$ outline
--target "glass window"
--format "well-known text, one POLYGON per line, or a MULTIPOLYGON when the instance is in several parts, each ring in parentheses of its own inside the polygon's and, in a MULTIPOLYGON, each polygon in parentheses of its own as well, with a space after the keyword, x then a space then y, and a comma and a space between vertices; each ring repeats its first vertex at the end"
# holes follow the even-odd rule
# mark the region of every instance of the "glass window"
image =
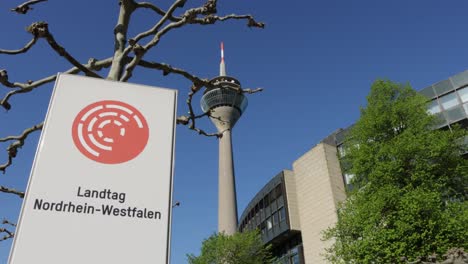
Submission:
POLYGON ((279 224, 278 213, 276 212, 274 213, 273 213, 272 217, 273 221, 273 225, 279 224))
POLYGON ((341 145, 340 145, 337 147, 338 151, 340 157, 344 157, 346 154, 346 150, 343 144, 341 145))
POLYGON ((468 103, 466 103, 463 105, 465 110, 466 115, 468 115, 468 103))
POLYGON ((269 207, 268 206, 265 210, 265 215, 266 217, 271 215, 271 208, 269 207))
POLYGON ((458 105, 458 101, 455 93, 452 93, 445 95, 439 98, 439 100, 441 104, 444 109, 448 109, 453 107, 457 105, 458 105))
POLYGON ((298 254, 298 249, 299 248, 295 247, 291 249, 291 254, 298 254))
POLYGON ((271 217, 270 217, 268 218, 267 218, 266 222, 267 230, 273 229, 271 228, 273 227, 272 222, 271 217))
POLYGON ((468 84, 468 71, 464 71, 464 72, 458 74, 450 78, 456 87, 460 87, 465 85, 468 84))
POLYGON ((275 188, 273 188, 270 193, 270 203, 274 200, 276 199, 276 195, 275 188))
POLYGON ((439 95, 444 94, 452 90, 453 90, 453 88, 451 82, 449 80, 445 80, 438 83, 437 83, 433 86, 438 96, 439 95))
POLYGON ((280 221, 284 221, 286 218, 285 208, 283 207, 279 209, 279 217, 280 221))
POLYGON ((438 104, 437 100, 433 100, 429 105, 428 110, 429 113, 434 114, 441 112, 440 106, 438 104))
POLYGON ((276 199, 276 192, 274 187, 273 189, 270 193, 269 195, 270 197, 270 204, 273 205, 275 203, 276 199))
POLYGON ((274 201, 271 201, 270 207, 272 212, 276 211, 278 207, 277 206, 277 200, 272 200, 274 201))
POLYGON ((351 182, 351 181, 355 175, 353 174, 349 174, 347 173, 344 175, 346 184, 350 184, 351 182))
POLYGON ((279 204, 281 203, 282 205, 283 193, 282 186, 281 184, 277 186, 276 189, 277 199, 277 203, 279 204))
POLYGON ((292 259, 292 263, 295 264, 300 264, 299 259, 299 255, 297 254, 293 256, 292 259))
POLYGON ((264 202, 265 208, 269 206, 269 195, 266 195, 264 198, 264 202))
POLYGON ((430 87, 427 87, 421 90, 420 93, 425 96, 429 99, 432 99, 435 95, 435 93, 432 86, 428 86, 430 87))
POLYGON ((282 195, 277 198, 277 202, 278 208, 282 207, 284 204, 284 199, 282 195))
POLYGON ((464 102, 468 102, 468 87, 464 87, 464 88, 458 90, 458 93, 463 103, 464 102))
POLYGON ((466 117, 466 116, 462 108, 461 107, 457 107, 449 110, 445 112, 446 115, 448 120, 452 122, 454 122, 462 119, 466 117))
POLYGON ((444 115, 442 114, 444 113, 437 113, 436 115, 435 113, 436 125, 435 123, 435 128, 440 128, 447 125, 448 124, 446 119, 444 115))
POLYGON ((279 185, 277 185, 275 189, 276 189, 276 197, 278 197, 282 195, 282 187, 280 183, 279 185))

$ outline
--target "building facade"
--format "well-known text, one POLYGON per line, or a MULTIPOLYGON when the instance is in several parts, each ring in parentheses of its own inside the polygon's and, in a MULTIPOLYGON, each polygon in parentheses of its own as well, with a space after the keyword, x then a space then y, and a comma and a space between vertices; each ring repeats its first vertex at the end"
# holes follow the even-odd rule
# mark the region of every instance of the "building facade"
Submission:
POLYGON ((292 264, 313 263, 323 263, 323 251, 330 244, 321 240, 321 232, 335 223, 337 219, 336 210, 339 202, 346 198, 345 187, 338 157, 336 145, 321 142, 294 162, 292 171, 284 170, 274 177, 258 192, 245 209, 240 219, 239 231, 258 229, 261 231, 263 241, 272 245, 273 253, 278 259, 278 263, 292 264))
POLYGON ((271 243, 273 246, 274 254, 279 257, 290 261, 284 263, 303 263, 302 243, 300 234, 299 215, 295 177, 292 171, 284 170, 271 179, 257 194, 251 201, 245 210, 241 217, 239 228, 240 231, 258 229, 261 231, 262 239, 265 243, 271 243))
MULTIPOLYGON (((326 263, 324 259, 325 248, 330 246, 331 241, 321 241, 322 231, 334 225, 337 220, 336 210, 339 202, 346 198, 345 188, 352 188, 350 181, 353 175, 348 175, 342 172, 340 165, 339 157, 345 156, 343 142, 349 129, 338 129, 292 163, 292 170, 284 170, 274 177, 258 192, 245 209, 239 221, 239 231, 260 229, 263 241, 272 245, 273 253, 278 259, 278 263, 291 264, 314 263, 326 263)), ((440 121, 435 129, 451 129, 453 125, 457 124, 466 129, 468 128, 468 70, 420 90, 421 94, 427 97, 429 102, 428 111, 437 116, 440 121)), ((463 154, 468 157, 468 153, 463 154)))
POLYGON ((435 84, 421 90, 420 93, 427 97, 430 101, 428 111, 433 114, 439 117, 441 121, 438 128, 446 128, 450 129, 453 124, 457 123, 466 128, 468 124, 468 70, 435 84))

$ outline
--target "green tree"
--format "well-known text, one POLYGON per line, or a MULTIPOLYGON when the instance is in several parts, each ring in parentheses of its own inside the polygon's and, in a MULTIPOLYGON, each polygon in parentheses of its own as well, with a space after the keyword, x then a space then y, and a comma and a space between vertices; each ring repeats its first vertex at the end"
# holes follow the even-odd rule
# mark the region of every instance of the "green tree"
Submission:
POLYGON ((187 255, 189 264, 265 264, 272 263, 273 259, 270 252, 270 246, 264 246, 258 231, 248 231, 250 232, 236 233, 230 236, 223 233, 214 234, 203 241, 200 256, 195 256, 192 254, 187 255))
POLYGON ((347 147, 345 156, 342 160, 347 173, 355 175, 352 182, 354 187, 338 210, 338 222, 334 227, 326 230, 324 238, 335 242, 327 251, 328 260, 334 263, 394 263, 404 256, 411 260, 419 256, 427 256, 435 253, 440 256, 452 247, 468 247, 468 198, 468 162, 459 155, 466 150, 466 144, 461 144, 463 138, 467 135, 466 130, 455 127, 451 130, 434 130, 438 120, 427 112, 427 100, 407 85, 401 85, 386 81, 377 81, 371 86, 367 107, 361 110, 361 117, 351 130, 345 142, 347 147))

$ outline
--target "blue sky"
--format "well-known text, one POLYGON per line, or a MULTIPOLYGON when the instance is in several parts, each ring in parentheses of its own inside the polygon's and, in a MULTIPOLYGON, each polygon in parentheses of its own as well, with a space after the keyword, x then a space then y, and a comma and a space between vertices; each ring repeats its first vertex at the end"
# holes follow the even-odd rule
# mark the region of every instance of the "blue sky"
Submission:
MULTIPOLYGON (((234 130, 233 137, 239 213, 262 186, 282 169, 290 169, 292 162, 337 128, 350 126, 359 116, 359 108, 365 105, 365 98, 373 81, 382 78, 410 84, 418 90, 467 69, 468 45, 466 13, 468 2, 463 0, 443 1, 425 0, 405 1, 401 0, 387 1, 362 0, 356 1, 333 0, 321 1, 292 0, 288 1, 246 0, 235 1, 219 0, 219 14, 249 13, 267 24, 264 30, 247 28, 244 21, 231 21, 203 27, 191 25, 168 34, 154 50, 148 54, 147 59, 167 63, 187 70, 201 77, 212 78, 218 73, 219 53, 219 42, 224 41, 228 74, 239 79, 245 88, 264 87, 264 92, 249 96, 249 106, 234 130)), ((174 209, 172 232, 172 264, 186 263, 185 253, 198 253, 202 240, 217 230, 217 143, 215 139, 202 137, 182 126, 177 126, 174 199, 181 202, 181 206, 174 209)), ((81 61, 86 62, 91 56, 100 59, 113 55, 113 33, 118 11, 117 1, 49 1, 36 6, 28 15, 23 16, 7 11, 21 1, 0 1, 0 48, 7 49, 19 48, 31 38, 23 29, 33 21, 47 21, 56 40, 81 61)), ((16 56, 0 55, 0 69, 7 69, 11 80, 23 82, 48 76, 69 68, 67 62, 50 50, 43 40, 27 54, 16 56)), ((0 137, 20 133, 23 129, 44 119, 53 84, 11 99, 13 107, 9 112, 0 111, 0 137)), ((35 133, 21 150, 14 164, 5 175, 0 175, 0 184, 24 190, 40 133, 35 133)), ((138 69, 130 82, 179 89, 179 115, 186 113, 185 99, 190 83, 182 78, 171 75, 164 78, 160 72, 138 69)), ((22 200, 10 195, 0 194, 0 216, 16 221, 22 200)), ((130 36, 151 26, 156 17, 150 12, 139 12, 132 21, 130 36)), ((0 242, 0 263, 5 263, 9 253, 10 242, 0 242)), ((214 129, 210 122, 199 122, 206 130, 214 129)), ((189 0, 186 6, 191 7, 202 2, 189 0)), ((9 90, 3 86, 0 90, 3 95, 9 90)), ((170 1, 160 1, 167 9, 170 1)), ((6 159, 6 151, 0 158, 0 163, 6 159)))

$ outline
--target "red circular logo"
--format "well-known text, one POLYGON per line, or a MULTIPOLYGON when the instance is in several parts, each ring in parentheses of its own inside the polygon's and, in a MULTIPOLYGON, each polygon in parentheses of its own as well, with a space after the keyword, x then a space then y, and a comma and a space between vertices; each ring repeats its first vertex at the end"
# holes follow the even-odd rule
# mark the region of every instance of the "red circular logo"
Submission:
POLYGON ((90 159, 101 163, 110 164, 116 164, 126 162, 138 156, 144 149, 148 141, 149 133, 147 122, 141 113, 131 105, 118 101, 105 100, 93 103, 87 106, 78 113, 73 123, 72 132, 73 141, 80 152, 90 159))

